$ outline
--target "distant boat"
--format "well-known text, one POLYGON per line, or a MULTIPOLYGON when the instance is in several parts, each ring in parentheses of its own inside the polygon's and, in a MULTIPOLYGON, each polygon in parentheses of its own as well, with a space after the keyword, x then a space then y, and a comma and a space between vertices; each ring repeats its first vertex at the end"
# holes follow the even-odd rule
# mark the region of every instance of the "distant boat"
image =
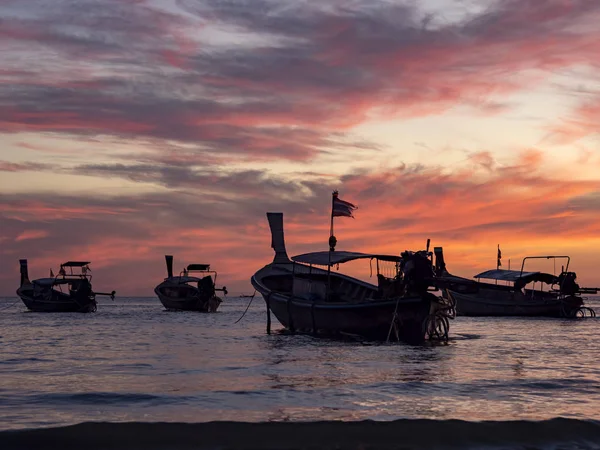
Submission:
POLYGON ((60 265, 60 269, 57 276, 37 279, 30 281, 28 275, 28 264, 26 259, 20 259, 21 284, 17 291, 17 295, 21 298, 27 308, 37 312, 95 312, 97 307, 96 295, 106 295, 114 299, 115 291, 108 293, 94 292, 92 289, 89 262, 79 261, 69 261, 60 265), (73 269, 80 269, 76 274, 73 269))
POLYGON ((444 286, 456 303, 456 315, 469 316, 512 316, 573 317, 596 316, 594 310, 584 305, 584 300, 580 294, 597 294, 598 288, 581 288, 576 282, 576 273, 568 271, 570 256, 530 256, 523 259, 520 270, 493 269, 475 275, 473 280, 451 275, 446 269, 442 248, 437 246, 434 250, 436 257, 436 271, 439 286, 444 286), (566 266, 559 275, 535 271, 524 271, 526 261, 533 259, 566 259, 566 266), (494 282, 483 282, 479 280, 491 280, 494 282))
MULTIPOLYGON (((292 332, 308 333, 319 336, 353 335, 376 340, 396 339, 411 343, 419 343, 428 338, 448 339, 448 318, 452 317, 451 306, 443 299, 428 291, 433 274, 432 264, 427 251, 415 252, 406 252, 401 256, 339 251, 329 251, 309 253, 289 258, 285 246, 283 228, 283 213, 267 213, 272 237, 272 247, 275 251, 273 262, 258 270, 251 278, 252 285, 265 299, 268 312, 272 312, 281 324, 292 332), (329 267, 360 259, 377 260, 378 276, 378 286, 360 280, 340 273, 318 267, 329 267), (397 270, 395 278, 387 278, 379 273, 379 261, 393 262, 397 270)), ((270 318, 266 331, 270 332, 270 318)))
POLYGON ((167 254, 165 257, 168 277, 155 288, 155 292, 164 307, 168 310, 178 310, 208 312, 216 312, 223 299, 216 296, 216 291, 222 291, 226 296, 227 292, 225 287, 219 289, 215 288, 217 276, 217 272, 210 269, 210 264, 190 264, 181 272, 179 276, 173 276, 173 256, 167 254), (190 276, 190 272, 196 272, 200 276, 190 276))

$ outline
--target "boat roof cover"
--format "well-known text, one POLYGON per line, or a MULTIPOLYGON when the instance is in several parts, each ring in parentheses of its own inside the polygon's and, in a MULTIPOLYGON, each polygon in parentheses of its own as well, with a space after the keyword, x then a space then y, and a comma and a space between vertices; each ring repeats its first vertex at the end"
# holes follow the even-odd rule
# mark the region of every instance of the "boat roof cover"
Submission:
MULTIPOLYGON (((198 282, 202 280, 202 278, 189 276, 173 276, 175 277, 168 278, 166 279, 174 282, 183 283, 189 283, 198 282)), ((209 276, 211 275, 206 275, 209 276)))
POLYGON ((87 265, 91 263, 90 262, 78 261, 69 261, 64 263, 60 265, 64 267, 82 267, 87 265))
POLYGON ((210 270, 210 264, 190 264, 187 266, 187 270, 190 271, 206 271, 210 270))
POLYGON ((74 283, 78 281, 83 280, 83 278, 74 278, 43 278, 37 279, 32 281, 33 284, 46 287, 63 284, 74 283))
POLYGON ((400 256, 375 254, 343 251, 335 251, 331 252, 327 251, 307 253, 292 257, 293 261, 301 263, 327 266, 329 264, 334 265, 359 259, 374 258, 385 261, 399 262, 402 258, 400 256))
POLYGON ((557 280, 557 277, 551 274, 540 272, 522 272, 519 270, 494 269, 486 271, 474 276, 474 278, 480 278, 514 282, 521 280, 523 282, 527 283, 535 281, 540 281, 551 284, 557 280))

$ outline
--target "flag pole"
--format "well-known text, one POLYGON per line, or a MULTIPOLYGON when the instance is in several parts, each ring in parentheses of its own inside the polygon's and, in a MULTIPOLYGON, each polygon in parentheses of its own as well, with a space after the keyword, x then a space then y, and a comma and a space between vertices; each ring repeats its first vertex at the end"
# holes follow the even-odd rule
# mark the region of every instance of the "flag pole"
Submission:
POLYGON ((336 190, 332 193, 331 216, 330 228, 329 247, 329 262, 331 262, 331 252, 335 251, 335 247, 337 243, 337 240, 334 235, 334 212, 335 200, 338 196, 338 191, 336 190))
POLYGON ((499 243, 497 246, 497 270, 499 269, 500 265, 500 259, 499 255, 500 253, 499 243))
POLYGON ((338 191, 336 190, 332 192, 331 215, 330 226, 329 247, 328 258, 327 277, 326 296, 326 300, 329 300, 330 288, 331 259, 332 253, 335 250, 335 246, 337 241, 334 235, 334 208, 335 200, 338 195, 338 191))
MULTIPOLYGON (((501 253, 500 248, 498 243, 497 248, 497 269, 498 271, 501 264, 501 253)), ((497 285, 498 280, 496 278, 495 283, 497 285)))
MULTIPOLYGON (((334 191, 333 190, 332 196, 331 213, 330 232, 330 239, 334 234, 334 217, 333 213, 334 209, 334 204, 335 198, 338 194, 338 190, 334 191)), ((331 238, 329 243, 331 248, 331 238)))

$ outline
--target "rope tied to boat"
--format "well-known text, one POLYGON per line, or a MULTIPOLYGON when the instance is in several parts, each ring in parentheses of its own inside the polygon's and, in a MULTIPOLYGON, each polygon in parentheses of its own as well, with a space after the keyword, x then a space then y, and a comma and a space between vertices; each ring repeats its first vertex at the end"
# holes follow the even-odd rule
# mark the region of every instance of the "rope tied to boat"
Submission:
POLYGON ((579 318, 595 318, 596 316, 595 310, 589 307, 583 306, 582 305, 575 313, 574 317, 579 318))
POLYGON ((424 319, 423 324, 423 332, 429 340, 433 340, 445 342, 447 343, 449 338, 449 331, 450 327, 449 320, 456 318, 456 301, 448 289, 446 289, 446 298, 442 297, 441 298, 437 297, 438 301, 438 308, 424 319))
POLYGON ((400 341, 399 332, 398 328, 401 321, 397 313, 400 297, 398 297, 396 301, 395 308, 393 313, 391 322, 386 341, 386 343, 389 343, 392 330, 394 330, 396 338, 398 342, 400 341))
POLYGON ((271 333, 271 320, 270 301, 271 295, 274 293, 271 290, 265 298, 266 305, 267 309, 267 325, 266 330, 268 335, 272 334, 271 333))
POLYGON ((8 309, 10 307, 14 306, 16 304, 21 301, 20 299, 16 299, 11 303, 7 305, 6 305, 2 308, 0 308, 0 312, 1 311, 8 309))
POLYGON ((586 306, 582 304, 574 305, 568 300, 573 297, 559 297, 560 304, 561 310, 561 316, 567 318, 596 318, 596 313, 594 309, 590 307, 586 306))
POLYGON ((241 321, 246 314, 249 308, 252 303, 256 293, 256 290, 254 290, 254 292, 251 297, 249 302, 242 315, 239 319, 234 322, 234 324, 236 324, 241 321))

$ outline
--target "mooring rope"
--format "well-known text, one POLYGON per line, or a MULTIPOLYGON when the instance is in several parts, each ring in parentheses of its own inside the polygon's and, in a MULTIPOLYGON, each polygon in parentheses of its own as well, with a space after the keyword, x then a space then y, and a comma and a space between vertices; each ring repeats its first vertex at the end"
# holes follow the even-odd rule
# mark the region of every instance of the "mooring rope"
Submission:
POLYGON ((254 292, 251 297, 249 302, 245 310, 240 318, 233 323, 236 324, 239 322, 240 322, 247 312, 255 296, 256 292, 256 290, 254 290, 254 292))
POLYGON ((16 300, 11 303, 12 304, 6 305, 2 308, 0 308, 0 311, 2 311, 9 308, 10 307, 14 306, 14 305, 20 301, 21 301, 20 299, 16 299, 16 300))
POLYGON ((274 293, 271 290, 265 298, 266 305, 267 309, 267 328, 266 330, 268 335, 272 334, 271 333, 271 320, 270 301, 271 295, 274 293))
MULTIPOLYGON (((398 306, 400 299, 400 297, 398 297, 396 303, 394 312, 392 316, 392 319, 388 333, 386 341, 386 343, 389 343, 392 330, 393 329, 398 325, 396 324, 398 317, 397 312, 398 306)), ((397 340, 399 337, 397 327, 396 329, 396 334, 397 340)))

